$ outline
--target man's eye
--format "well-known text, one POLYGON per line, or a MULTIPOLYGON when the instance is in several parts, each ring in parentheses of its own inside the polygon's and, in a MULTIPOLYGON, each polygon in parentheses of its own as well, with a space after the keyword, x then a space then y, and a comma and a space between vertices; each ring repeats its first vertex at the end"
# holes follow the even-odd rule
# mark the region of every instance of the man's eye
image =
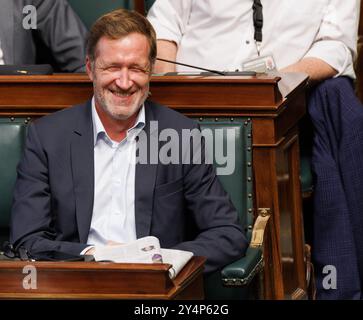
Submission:
POLYGON ((137 67, 129 69, 131 70, 131 71, 136 73, 143 72, 143 70, 139 68, 135 68, 137 67))
POLYGON ((108 67, 106 70, 110 72, 118 72, 119 70, 119 68, 115 67, 108 67))
POLYGON ((137 73, 147 73, 147 70, 143 68, 139 67, 134 67, 129 69, 132 70, 130 71, 137 73))

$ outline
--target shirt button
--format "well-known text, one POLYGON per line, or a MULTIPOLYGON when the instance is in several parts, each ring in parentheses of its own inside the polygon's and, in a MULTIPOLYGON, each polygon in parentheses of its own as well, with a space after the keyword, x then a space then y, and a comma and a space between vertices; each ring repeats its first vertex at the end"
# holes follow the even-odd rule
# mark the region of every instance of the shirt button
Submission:
POLYGON ((246 40, 246 44, 249 45, 250 43, 250 41, 248 40, 246 40))

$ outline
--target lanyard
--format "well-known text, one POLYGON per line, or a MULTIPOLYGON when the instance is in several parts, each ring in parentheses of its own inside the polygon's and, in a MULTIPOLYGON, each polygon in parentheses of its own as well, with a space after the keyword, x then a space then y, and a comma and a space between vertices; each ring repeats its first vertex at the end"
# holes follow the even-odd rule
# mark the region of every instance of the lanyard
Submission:
POLYGON ((252 6, 253 11, 253 15, 254 33, 254 38, 257 50, 258 56, 260 56, 260 49, 263 37, 262 35, 263 21, 263 7, 261 3, 261 0, 253 0, 253 8, 252 6))

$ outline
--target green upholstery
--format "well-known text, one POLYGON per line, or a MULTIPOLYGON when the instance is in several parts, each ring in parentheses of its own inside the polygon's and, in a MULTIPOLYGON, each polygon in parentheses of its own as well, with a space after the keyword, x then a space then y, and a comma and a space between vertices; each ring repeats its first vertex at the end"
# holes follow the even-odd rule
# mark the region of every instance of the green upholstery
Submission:
POLYGON ((132 9, 133 7, 133 0, 68 0, 72 7, 79 16, 89 30, 91 26, 101 15, 121 7, 123 8, 132 9))
MULTIPOLYGON (((205 118, 203 119, 198 119, 201 129, 210 129, 213 133, 215 144, 214 149, 216 145, 220 145, 224 146, 224 153, 226 156, 226 150, 228 143, 226 138, 234 138, 232 137, 228 137, 225 130, 233 129, 235 133, 235 139, 234 143, 235 153, 235 169, 232 175, 219 175, 219 178, 223 186, 230 196, 233 203, 237 210, 241 224, 247 233, 250 240, 253 221, 252 210, 253 206, 252 199, 253 182, 252 184, 252 162, 251 135, 251 124, 245 119, 229 119, 221 118, 215 121, 215 117, 211 119, 205 118), (224 132, 223 136, 214 134, 218 129, 224 132)), ((217 168, 222 166, 216 163, 215 155, 210 155, 214 161, 214 166, 217 168)))
MULTIPOLYGON (((219 179, 231 198, 232 202, 238 211, 240 222, 246 233, 248 240, 250 240, 253 226, 253 189, 252 166, 252 153, 251 122, 245 118, 221 118, 217 119, 213 118, 199 118, 198 120, 202 130, 207 129, 212 129, 215 140, 214 149, 216 145, 224 146, 223 152, 226 157, 227 153, 227 139, 234 139, 235 151, 235 169, 232 175, 219 175, 219 179), (226 135, 226 129, 233 129, 235 133, 235 137, 226 135), (216 129, 223 130, 224 134, 215 135, 216 129)), ((222 271, 210 275, 205 278, 205 295, 207 299, 246 299, 251 297, 251 291, 247 286, 251 281, 255 274, 261 270, 262 264, 262 250, 259 248, 249 248, 245 257, 225 267, 222 271)), ((216 168, 225 166, 217 164, 214 155, 210 155, 214 160, 214 164, 216 168)))
POLYGON ((21 118, 14 119, 4 118, 0 118, 0 243, 8 239, 9 235, 9 230, 10 216, 12 197, 12 192, 16 177, 16 167, 21 156, 26 134, 26 124, 28 120, 21 118))

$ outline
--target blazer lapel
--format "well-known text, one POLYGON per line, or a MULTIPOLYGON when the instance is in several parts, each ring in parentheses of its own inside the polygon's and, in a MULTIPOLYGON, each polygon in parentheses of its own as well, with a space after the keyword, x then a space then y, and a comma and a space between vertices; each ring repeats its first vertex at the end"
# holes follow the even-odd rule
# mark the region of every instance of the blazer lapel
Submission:
POLYGON ((5 64, 13 64, 14 58, 13 60, 14 54, 14 41, 16 41, 15 37, 14 28, 14 1, 4 0, 0 0, 0 41, 0 45, 4 55, 5 64))
POLYGON ((91 101, 81 107, 82 109, 77 126, 74 130, 71 145, 71 162, 75 197, 76 201, 76 215, 80 241, 82 243, 86 243, 90 228, 93 210, 94 192, 94 147, 93 126, 91 108, 91 101))
MULTIPOLYGON (((150 235, 150 231, 152 215, 154 192, 157 169, 157 164, 143 164, 137 163, 135 170, 135 214, 136 232, 137 238, 139 238, 150 235)), ((151 104, 149 102, 145 102, 145 111, 146 123, 144 128, 147 138, 148 156, 149 159, 150 152, 150 141, 151 137, 154 139, 158 139, 157 134, 158 134, 157 130, 150 131, 150 121, 154 120, 151 104)), ((150 159, 147 161, 150 162, 150 159)))

